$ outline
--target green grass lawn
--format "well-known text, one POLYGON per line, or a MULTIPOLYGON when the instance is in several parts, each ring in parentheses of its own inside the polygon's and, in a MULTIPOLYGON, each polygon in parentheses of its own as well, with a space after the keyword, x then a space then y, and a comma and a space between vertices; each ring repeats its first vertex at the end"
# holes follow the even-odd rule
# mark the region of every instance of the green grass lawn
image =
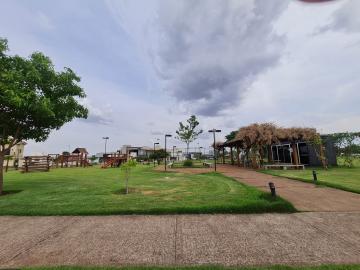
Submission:
POLYGON ((258 267, 232 267, 210 266, 203 266, 181 267, 130 267, 117 268, 111 267, 62 267, 26 268, 24 269, 45 270, 360 270, 360 265, 323 265, 325 266, 303 267, 280 266, 258 267))
POLYGON ((53 169, 49 172, 24 174, 14 171, 5 174, 5 189, 9 194, 0 197, 0 215, 97 215, 120 214, 160 214, 183 213, 251 213, 274 212, 294 212, 295 210, 291 204, 280 198, 274 200, 268 194, 254 188, 242 184, 232 179, 216 173, 194 175, 153 171, 151 166, 139 166, 133 170, 129 183, 130 194, 124 195, 124 180, 122 172, 117 168, 102 169, 98 167, 53 169))
POLYGON ((297 180, 308 182, 312 182, 313 180, 312 170, 314 169, 317 172, 318 184, 340 189, 356 193, 360 193, 360 166, 356 166, 352 168, 343 167, 342 165, 338 167, 332 167, 327 170, 320 168, 308 168, 305 170, 262 170, 261 172, 273 175, 281 176, 297 180))

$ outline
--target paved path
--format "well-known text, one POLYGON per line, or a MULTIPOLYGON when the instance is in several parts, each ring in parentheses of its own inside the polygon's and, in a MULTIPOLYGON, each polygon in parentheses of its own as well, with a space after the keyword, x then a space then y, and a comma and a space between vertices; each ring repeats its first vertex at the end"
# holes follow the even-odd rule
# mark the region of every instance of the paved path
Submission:
POLYGON ((104 265, 108 266, 133 265, 183 265, 206 264, 239 265, 299 264, 342 263, 360 263, 360 213, 327 213, 266 214, 258 215, 196 215, 142 216, 105 216, 81 217, 0 217, 0 268, 9 268, 25 266, 58 265, 104 265))
POLYGON ((260 173, 253 170, 245 169, 229 165, 218 165, 218 171, 239 181, 249 185, 255 186, 265 191, 269 192, 268 182, 272 182, 275 184, 277 192, 280 196, 289 201, 300 211, 342 211, 349 212, 351 211, 360 212, 360 194, 348 192, 332 188, 315 186, 315 185, 285 178, 260 173))

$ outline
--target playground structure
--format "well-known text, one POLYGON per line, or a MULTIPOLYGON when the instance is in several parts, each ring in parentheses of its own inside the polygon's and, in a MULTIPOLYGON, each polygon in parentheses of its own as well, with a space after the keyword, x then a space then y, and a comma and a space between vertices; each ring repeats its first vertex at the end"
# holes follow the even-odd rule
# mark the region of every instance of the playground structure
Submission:
POLYGON ((127 161, 127 157, 129 157, 125 154, 121 154, 120 152, 115 152, 117 153, 105 154, 104 153, 103 160, 103 166, 102 164, 101 168, 115 167, 118 167, 123 163, 127 161))
POLYGON ((48 172, 50 169, 50 163, 51 157, 49 156, 26 156, 25 158, 24 156, 24 161, 21 172, 23 173, 34 172, 48 172))
POLYGON ((63 168, 72 167, 86 167, 91 165, 88 160, 87 157, 88 153, 86 149, 87 148, 76 148, 71 154, 69 153, 64 153, 60 155, 56 154, 57 155, 51 155, 52 157, 53 163, 52 161, 53 166, 57 168, 59 167, 63 168))

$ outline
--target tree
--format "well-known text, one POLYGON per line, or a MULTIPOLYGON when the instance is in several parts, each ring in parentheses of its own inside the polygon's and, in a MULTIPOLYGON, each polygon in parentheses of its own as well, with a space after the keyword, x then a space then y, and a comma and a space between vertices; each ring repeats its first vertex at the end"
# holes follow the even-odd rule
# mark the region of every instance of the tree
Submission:
POLYGON ((189 150, 189 144, 197 139, 199 135, 204 131, 200 129, 197 129, 199 123, 197 120, 195 115, 191 115, 189 119, 187 120, 187 124, 183 124, 182 122, 179 122, 179 128, 176 132, 177 136, 178 134, 177 139, 178 139, 186 143, 187 147, 187 149, 186 153, 188 156, 189 150))
POLYGON ((121 171, 122 169, 125 173, 125 186, 126 184, 125 190, 125 194, 128 194, 128 182, 130 177, 131 169, 134 167, 136 167, 137 163, 135 159, 131 159, 121 165, 121 171))
POLYGON ((150 154, 149 158, 153 160, 157 160, 157 161, 159 165, 160 160, 161 160, 171 155, 163 149, 160 149, 150 154))
POLYGON ((360 138, 360 133, 358 132, 345 132, 341 133, 336 133, 331 135, 332 140, 333 139, 335 146, 337 154, 338 155, 343 155, 344 157, 344 162, 346 166, 351 167, 353 166, 354 158, 355 158, 354 154, 359 150, 359 145, 355 143, 358 142, 360 138))
POLYGON ((236 135, 238 131, 236 130, 237 131, 232 131, 227 135, 225 136, 226 140, 226 141, 230 141, 236 138, 236 135))
POLYGON ((50 59, 41 53, 36 52, 25 58, 16 55, 12 56, 6 54, 8 48, 6 39, 0 39, 0 195, 3 191, 3 163, 6 152, 12 147, 23 140, 27 140, 31 139, 37 142, 44 141, 47 139, 51 131, 60 129, 64 124, 71 121, 75 118, 87 118, 88 110, 79 103, 79 99, 87 97, 82 89, 78 84, 81 80, 69 67, 60 72, 55 71, 54 66, 50 59))

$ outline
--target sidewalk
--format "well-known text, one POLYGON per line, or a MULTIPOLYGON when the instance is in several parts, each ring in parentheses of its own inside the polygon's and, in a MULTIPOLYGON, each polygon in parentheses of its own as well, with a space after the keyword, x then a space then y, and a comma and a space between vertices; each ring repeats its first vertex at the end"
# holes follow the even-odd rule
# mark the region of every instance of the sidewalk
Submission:
POLYGON ((233 265, 262 265, 285 264, 296 265, 301 264, 360 263, 360 213, 299 213, 295 214, 231 215, 126 216, 64 217, 0 217, 0 268, 29 266, 79 265, 87 266, 158 265, 189 265, 210 264, 233 265))
POLYGON ((329 211, 360 212, 360 194, 358 194, 327 187, 320 187, 312 184, 275 176, 265 174, 251 170, 229 165, 218 165, 218 171, 227 176, 234 178, 240 182, 256 187, 269 193, 269 188, 268 183, 273 182, 276 187, 277 194, 290 202, 300 211, 329 211))

